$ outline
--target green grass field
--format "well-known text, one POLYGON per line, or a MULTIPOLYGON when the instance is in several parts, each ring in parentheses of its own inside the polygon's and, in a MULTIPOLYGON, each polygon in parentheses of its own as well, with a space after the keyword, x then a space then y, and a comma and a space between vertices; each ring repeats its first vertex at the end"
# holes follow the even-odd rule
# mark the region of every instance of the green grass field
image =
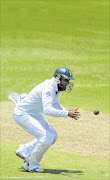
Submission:
MULTIPOLYGON (((73 75, 75 79, 74 84, 74 90, 70 93, 61 93, 60 102, 66 107, 74 108, 79 106, 79 109, 91 112, 96 108, 100 110, 101 113, 106 115, 110 113, 109 76, 110 78, 109 69, 110 71, 109 56, 109 0, 61 0, 15 0, 1 0, 1 24, 2 28, 1 35, 1 101, 8 102, 8 95, 14 91, 20 93, 24 92, 29 93, 32 88, 46 79, 52 77, 56 68, 64 66, 69 68, 73 71, 73 75)), ((19 143, 13 140, 7 141, 11 138, 7 136, 7 139, 1 141, 1 179, 29 179, 66 180, 74 178, 78 178, 80 180, 110 180, 109 171, 109 162, 107 159, 74 153, 64 152, 57 149, 51 149, 46 153, 42 162, 42 166, 45 170, 44 174, 29 173, 23 172, 20 168, 21 164, 21 160, 14 155, 14 150, 18 147, 19 143)), ((11 126, 6 126, 7 130, 11 126)))
POLYGON ((60 180, 69 180, 74 178, 82 180, 109 180, 109 162, 106 160, 94 157, 71 154, 72 153, 61 152, 55 149, 47 150, 49 151, 45 154, 43 159, 41 163, 41 167, 43 167, 45 171, 45 173, 34 173, 24 172, 21 168, 22 162, 23 161, 16 157, 14 152, 13 149, 18 147, 19 144, 14 142, 10 142, 6 141, 8 142, 3 142, 1 148, 2 152, 1 165, 1 179, 30 179, 34 180, 33 179, 60 180), (8 148, 8 153, 7 151, 8 148))
POLYGON ((62 93, 60 101, 68 107, 72 106, 91 111, 95 108, 99 108, 101 112, 109 113, 109 1, 105 0, 100 1, 98 0, 74 0, 66 1, 68 0, 52 1, 48 0, 44 1, 23 1, 1 0, 1 23, 2 27, 1 38, 1 55, 2 59, 1 64, 1 101, 7 101, 9 93, 16 91, 21 93, 25 91, 27 93, 35 86, 46 79, 52 77, 56 68, 63 66, 65 66, 71 69, 76 80, 74 89, 70 94, 62 93))

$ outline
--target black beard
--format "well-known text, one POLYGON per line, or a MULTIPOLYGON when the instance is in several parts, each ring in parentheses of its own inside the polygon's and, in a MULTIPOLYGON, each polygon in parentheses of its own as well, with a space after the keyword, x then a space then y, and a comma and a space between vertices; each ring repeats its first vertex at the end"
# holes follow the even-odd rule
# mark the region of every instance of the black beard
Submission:
POLYGON ((64 86, 60 83, 59 85, 58 83, 58 91, 65 91, 66 90, 66 86, 64 86))

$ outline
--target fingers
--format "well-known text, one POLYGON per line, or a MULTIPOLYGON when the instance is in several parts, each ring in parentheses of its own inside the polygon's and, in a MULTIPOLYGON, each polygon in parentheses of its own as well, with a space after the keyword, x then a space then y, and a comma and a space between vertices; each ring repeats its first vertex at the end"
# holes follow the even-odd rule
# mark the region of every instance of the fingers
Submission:
POLYGON ((76 116, 81 116, 79 111, 76 111, 72 114, 76 116))
POLYGON ((78 108, 74 109, 69 109, 69 111, 72 111, 77 112, 78 108))
POLYGON ((74 109, 70 109, 68 115, 69 116, 73 119, 78 120, 79 117, 80 119, 80 115, 81 117, 79 110, 78 112, 78 108, 74 109))
POLYGON ((80 112, 74 112, 75 115, 80 115, 80 112))
POLYGON ((74 116, 69 116, 73 119, 77 120, 81 117, 79 116, 77 116, 73 115, 74 116))
POLYGON ((77 107, 74 111, 75 113, 79 113, 79 112, 77 107))
POLYGON ((78 115, 76 116, 72 117, 76 119, 80 118, 80 115, 78 115))
POLYGON ((78 120, 79 117, 72 117, 72 119, 78 120))
POLYGON ((80 119, 80 115, 81 117, 79 110, 78 112, 78 108, 69 110, 70 111, 69 116, 73 119, 78 120, 79 117, 80 119))
POLYGON ((79 109, 77 108, 74 110, 77 111, 79 109))
POLYGON ((78 118, 74 117, 73 118, 73 119, 78 120, 78 118))

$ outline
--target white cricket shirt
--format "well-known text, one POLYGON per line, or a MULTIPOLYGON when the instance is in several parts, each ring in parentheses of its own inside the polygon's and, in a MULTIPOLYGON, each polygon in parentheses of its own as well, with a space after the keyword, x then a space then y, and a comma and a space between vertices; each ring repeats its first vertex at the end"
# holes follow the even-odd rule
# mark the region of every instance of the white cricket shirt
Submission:
POLYGON ((60 92, 58 92, 58 90, 56 80, 54 76, 52 79, 45 80, 44 82, 38 85, 34 88, 32 90, 23 100, 18 102, 16 105, 16 106, 13 111, 14 114, 20 115, 26 113, 27 113, 34 116, 38 116, 44 113, 44 114, 54 116, 63 117, 67 117, 68 115, 68 110, 67 110, 60 104, 59 100, 59 96, 60 92))

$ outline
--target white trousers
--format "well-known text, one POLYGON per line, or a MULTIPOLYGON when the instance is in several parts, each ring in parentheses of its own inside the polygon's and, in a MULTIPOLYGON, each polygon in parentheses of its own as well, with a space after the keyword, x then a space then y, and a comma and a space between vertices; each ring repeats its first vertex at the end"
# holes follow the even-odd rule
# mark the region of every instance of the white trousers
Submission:
POLYGON ((51 125, 42 115, 35 117, 32 116, 27 114, 19 115, 13 114, 13 116, 16 122, 24 129, 30 134, 36 138, 33 141, 23 145, 20 145, 19 148, 21 154, 26 157, 26 158, 29 163, 29 170, 35 169, 40 167, 39 161, 40 162, 43 156, 43 155, 48 149, 52 144, 54 144, 57 138, 57 134, 53 127, 51 125))

